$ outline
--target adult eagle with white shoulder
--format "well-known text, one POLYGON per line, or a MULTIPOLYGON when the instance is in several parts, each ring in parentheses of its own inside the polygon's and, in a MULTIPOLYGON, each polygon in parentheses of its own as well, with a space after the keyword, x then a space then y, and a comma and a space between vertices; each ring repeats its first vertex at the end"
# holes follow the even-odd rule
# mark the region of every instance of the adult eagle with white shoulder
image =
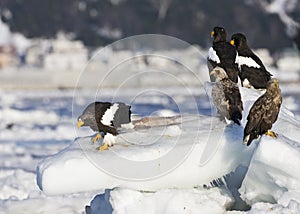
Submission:
POLYGON ((121 125, 126 124, 131 124, 131 109, 130 111, 131 106, 129 106, 123 103, 117 102, 119 103, 101 102, 94 102, 89 104, 83 112, 78 118, 78 122, 77 124, 78 128, 84 126, 88 126, 94 131, 100 132, 92 139, 94 143, 102 137, 100 131, 104 133, 103 145, 98 149, 103 150, 108 149, 108 146, 112 146, 115 142, 115 137, 118 133, 117 129, 121 127, 121 125))
POLYGON ((267 71, 264 65, 260 59, 249 47, 247 43, 247 40, 245 35, 241 33, 237 33, 233 35, 232 35, 231 39, 230 44, 236 47, 238 54, 239 76, 241 80, 242 86, 250 88, 260 89, 264 89, 267 87, 267 83, 271 78, 272 74, 267 71))

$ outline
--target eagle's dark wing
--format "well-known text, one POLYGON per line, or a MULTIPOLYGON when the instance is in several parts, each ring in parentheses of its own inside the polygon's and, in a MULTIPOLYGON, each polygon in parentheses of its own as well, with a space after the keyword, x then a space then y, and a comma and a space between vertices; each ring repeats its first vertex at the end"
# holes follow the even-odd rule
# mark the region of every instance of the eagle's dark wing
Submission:
POLYGON ((223 68, 226 72, 230 80, 236 83, 238 82, 238 72, 239 72, 237 60, 237 52, 235 48, 227 42, 221 42, 223 43, 218 43, 213 45, 213 47, 217 54, 220 60, 220 63, 217 65, 223 68))
POLYGON ((112 104, 108 102, 95 102, 95 116, 98 129, 98 131, 100 131, 113 134, 114 135, 118 134, 117 133, 117 131, 115 127, 114 128, 112 123, 106 125, 102 123, 102 120, 103 116, 108 109, 112 106, 112 104))
POLYGON ((95 102, 95 116, 97 123, 100 122, 101 122, 102 118, 106 111, 110 108, 112 104, 108 102, 95 102))
POLYGON ((239 75, 242 81, 245 79, 247 79, 250 84, 255 88, 257 89, 266 88, 267 83, 271 78, 272 75, 266 70, 260 69, 255 68, 246 66, 247 65, 242 65, 241 67, 241 71, 243 71, 239 73, 239 75))
POLYGON ((221 82, 220 81, 214 83, 212 89, 212 94, 213 102, 215 106, 216 107, 219 114, 223 117, 230 118, 229 114, 227 110, 229 107, 228 108, 229 103, 227 99, 226 101, 224 90, 223 90, 224 88, 221 82))
POLYGON ((255 139, 260 135, 262 135, 272 128, 273 123, 277 120, 280 109, 280 107, 282 102, 282 98, 279 94, 279 96, 275 96, 271 94, 267 93, 265 93, 265 94, 258 98, 256 102, 254 103, 249 112, 249 114, 247 118, 248 121, 244 130, 244 141, 246 138, 247 144, 248 146, 254 138, 255 139))
POLYGON ((210 73, 218 64, 217 62, 212 60, 208 57, 207 58, 207 66, 210 73))
POLYGON ((95 105, 95 116, 99 132, 100 131, 107 132, 112 134, 115 135, 117 134, 117 128, 121 127, 121 124, 127 124, 131 122, 131 113, 130 109, 131 107, 126 105, 123 103, 113 103, 105 102, 107 103, 96 102, 95 105))
POLYGON ((277 120, 280 109, 281 103, 282 103, 282 99, 281 95, 276 101, 276 97, 275 99, 270 96, 267 96, 270 94, 266 94, 266 106, 267 104, 265 115, 264 113, 263 119, 265 123, 270 124, 268 127, 268 129, 266 131, 269 129, 271 129, 273 123, 277 120))
POLYGON ((240 125, 239 119, 240 121, 242 118, 243 105, 240 92, 238 86, 230 80, 229 79, 225 79, 221 81, 223 83, 223 87, 225 98, 228 102, 229 103, 227 111, 229 112, 229 119, 240 125))
MULTIPOLYGON (((84 126, 88 126, 93 130, 99 132, 109 133, 113 135, 117 135, 118 133, 117 128, 121 127, 121 124, 126 124, 130 123, 131 115, 130 106, 128 106, 123 103, 98 102, 97 102, 92 102, 94 103, 89 104, 83 112, 83 114, 78 117, 78 127, 84 126)), ((94 142, 99 139, 98 135, 94 138, 94 142)))
POLYGON ((212 89, 212 95, 214 103, 219 113, 222 117, 226 117, 229 120, 231 120, 240 125, 239 119, 240 121, 242 118, 242 114, 243 106, 239 89, 237 85, 227 78, 215 83, 212 89))
POLYGON ((119 105, 119 107, 114 116, 112 124, 115 128, 121 127, 122 124, 127 124, 131 122, 131 109, 130 111, 131 106, 126 105, 123 103, 118 103, 119 105))
POLYGON ((257 99, 252 106, 247 117, 247 121, 248 119, 246 126, 244 130, 244 138, 245 138, 249 135, 250 139, 249 140, 251 143, 252 140, 257 138, 260 132, 260 127, 264 117, 265 111, 264 113, 265 106, 264 108, 265 102, 265 98, 263 94, 262 96, 257 99))
POLYGON ((266 88, 267 83, 271 78, 272 74, 268 72, 259 57, 253 53, 251 49, 247 48, 244 49, 239 51, 239 64, 241 72, 240 71, 239 75, 242 81, 243 86, 248 86, 243 84, 243 82, 246 78, 250 84, 255 88, 259 89, 260 88, 266 88))

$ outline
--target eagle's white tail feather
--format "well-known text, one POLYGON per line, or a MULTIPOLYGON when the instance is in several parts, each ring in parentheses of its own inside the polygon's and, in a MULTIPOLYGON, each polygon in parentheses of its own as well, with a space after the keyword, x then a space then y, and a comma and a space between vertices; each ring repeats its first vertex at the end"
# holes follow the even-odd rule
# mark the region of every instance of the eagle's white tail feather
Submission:
POLYGON ((246 136, 245 137, 243 142, 246 146, 249 140, 250 136, 250 135, 248 135, 246 136))

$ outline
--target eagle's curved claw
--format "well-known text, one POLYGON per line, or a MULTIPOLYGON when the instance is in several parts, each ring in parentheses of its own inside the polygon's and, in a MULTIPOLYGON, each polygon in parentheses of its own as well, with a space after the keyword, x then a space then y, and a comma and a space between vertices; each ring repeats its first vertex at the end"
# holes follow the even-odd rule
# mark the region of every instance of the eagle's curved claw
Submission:
POLYGON ((277 136, 278 135, 274 132, 270 130, 268 130, 265 134, 273 138, 276 138, 277 136))
POLYGON ((102 138, 101 134, 99 132, 93 139, 92 137, 93 143, 97 143, 95 142, 102 138))
POLYGON ((97 149, 101 150, 99 151, 108 150, 108 145, 105 143, 97 149))

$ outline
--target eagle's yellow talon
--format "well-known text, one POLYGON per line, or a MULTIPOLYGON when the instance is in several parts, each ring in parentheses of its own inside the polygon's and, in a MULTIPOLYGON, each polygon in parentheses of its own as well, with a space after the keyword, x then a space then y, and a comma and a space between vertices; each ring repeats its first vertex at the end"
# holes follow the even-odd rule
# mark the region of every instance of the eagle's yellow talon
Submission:
POLYGON ((101 134, 99 132, 93 139, 93 143, 96 143, 96 141, 102 138, 101 134))
POLYGON ((276 138, 277 136, 278 135, 274 132, 270 130, 268 130, 265 134, 273 138, 276 138))
POLYGON ((101 151, 106 150, 108 150, 108 146, 105 142, 103 145, 99 147, 100 152, 101 151))

